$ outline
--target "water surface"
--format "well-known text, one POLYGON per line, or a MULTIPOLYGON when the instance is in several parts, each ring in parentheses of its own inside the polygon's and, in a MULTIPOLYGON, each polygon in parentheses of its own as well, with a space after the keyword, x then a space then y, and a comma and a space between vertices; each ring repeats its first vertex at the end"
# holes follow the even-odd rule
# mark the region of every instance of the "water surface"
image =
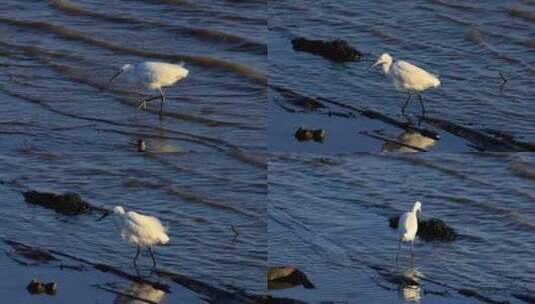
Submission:
MULTIPOLYGON (((448 120, 477 130, 494 129, 510 133, 532 143, 535 139, 534 105, 532 98, 535 93, 535 47, 534 4, 530 1, 479 1, 472 3, 449 0, 420 0, 411 2, 389 1, 270 1, 269 37, 270 85, 280 86, 306 96, 328 98, 355 107, 372 109, 401 120, 400 109, 407 96, 406 92, 397 92, 379 69, 368 73, 367 68, 381 53, 388 52, 396 59, 408 60, 439 76, 443 85, 440 89, 427 91, 424 96, 428 115, 448 120), (362 62, 335 63, 311 54, 293 51, 290 40, 298 35, 313 39, 344 39, 365 54, 362 62), (509 80, 501 89, 500 72, 509 80)), ((379 122, 360 117, 355 119, 321 116, 317 113, 301 114, 288 113, 280 108, 274 100, 285 101, 276 91, 270 90, 269 115, 270 148, 279 151, 338 152, 359 151, 381 151, 383 142, 357 133, 361 130, 384 129, 391 138, 398 138, 401 131, 379 122), (291 142, 293 133, 301 125, 311 128, 323 128, 328 130, 325 145, 317 144, 298 146, 291 142)), ((430 147, 434 152, 472 151, 465 140, 442 133, 441 143, 430 147)), ((419 115, 420 108, 416 98, 408 109, 413 116, 419 115)), ((347 111, 331 104, 331 111, 347 111)))
POLYGON ((328 302, 343 303, 419 303, 478 303, 476 299, 463 297, 457 291, 462 288, 473 289, 487 298, 521 303, 514 294, 532 295, 535 290, 534 226, 535 210, 532 203, 535 196, 535 158, 530 154, 519 153, 512 155, 438 154, 430 156, 351 154, 336 157, 313 155, 276 155, 270 158, 269 166, 268 243, 268 260, 270 265, 294 265, 306 273, 318 289, 304 289, 300 287, 271 291, 273 295, 293 297, 312 303, 328 302), (421 200, 424 219, 434 217, 443 220, 460 234, 460 238, 452 242, 414 242, 415 260, 411 261, 408 244, 404 245, 398 265, 395 261, 399 233, 388 226, 388 218, 409 210, 415 200, 421 200), (405 274, 420 278, 420 287, 401 286, 389 280, 390 275, 405 274))

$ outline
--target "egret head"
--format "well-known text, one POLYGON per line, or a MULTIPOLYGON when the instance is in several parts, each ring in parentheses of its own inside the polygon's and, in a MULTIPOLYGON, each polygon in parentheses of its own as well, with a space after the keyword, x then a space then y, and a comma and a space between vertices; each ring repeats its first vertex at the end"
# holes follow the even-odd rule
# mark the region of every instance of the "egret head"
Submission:
POLYGON ((121 69, 122 72, 125 72, 131 69, 132 69, 133 66, 130 64, 124 64, 121 69))
POLYGON ((369 70, 375 67, 375 66, 382 65, 383 70, 385 74, 388 74, 391 65, 393 60, 391 56, 387 53, 383 53, 374 64, 370 66, 368 70, 369 70))
POLYGON ((125 213, 125 209, 121 206, 115 206, 113 210, 114 214, 119 215, 123 215, 125 213))
POLYGON ((134 67, 130 64, 126 64, 121 67, 121 69, 115 74, 114 74, 108 82, 108 84, 110 84, 120 75, 124 72, 126 72, 132 69, 134 67))
POLYGON ((420 212, 420 214, 422 210, 421 209, 421 203, 420 201, 416 201, 413 206, 412 211, 413 212, 420 212))

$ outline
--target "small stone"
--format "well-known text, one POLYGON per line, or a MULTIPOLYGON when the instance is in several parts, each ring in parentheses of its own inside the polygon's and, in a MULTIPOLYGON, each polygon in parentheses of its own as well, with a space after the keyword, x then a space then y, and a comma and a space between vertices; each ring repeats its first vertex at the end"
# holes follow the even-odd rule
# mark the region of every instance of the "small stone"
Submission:
POLYGON ((51 282, 44 285, 45 291, 47 294, 51 295, 55 295, 56 293, 57 288, 57 284, 55 282, 51 282))
POLYGON ((323 142, 326 136, 326 131, 323 129, 312 130, 313 138, 314 140, 318 142, 323 142))
POLYGON ((306 141, 310 140, 314 138, 314 136, 311 130, 305 129, 304 127, 300 127, 295 133, 295 136, 298 141, 306 141))
POLYGON ((45 286, 43 283, 36 279, 32 279, 32 281, 28 284, 27 289, 30 294, 40 294, 45 293, 45 286))
POLYGON ((140 152, 145 152, 147 148, 146 141, 143 139, 138 139, 137 144, 137 151, 140 152))

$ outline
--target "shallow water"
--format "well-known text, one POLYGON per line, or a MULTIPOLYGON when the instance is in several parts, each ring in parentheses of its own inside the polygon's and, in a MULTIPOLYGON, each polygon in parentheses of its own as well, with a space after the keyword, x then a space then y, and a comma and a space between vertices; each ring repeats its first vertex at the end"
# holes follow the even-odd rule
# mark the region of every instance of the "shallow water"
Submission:
MULTIPOLYGON (((107 1, 104 7, 100 1, 27 1, 2 1, 0 14, 0 104, 3 110, 0 122, 0 172, 2 199, 0 235, 32 245, 60 249, 74 255, 109 263, 131 271, 131 260, 136 249, 121 241, 111 221, 95 222, 97 215, 67 217, 39 207, 26 205, 20 192, 29 189, 56 192, 78 192, 91 203, 109 208, 117 204, 159 217, 169 228, 171 240, 168 246, 155 249, 160 266, 220 287, 233 286, 256 292, 265 291, 264 273, 266 257, 265 236, 266 227, 265 182, 265 89, 267 65, 266 52, 266 2, 214 1, 107 1), (102 87, 121 65, 151 60, 173 62, 183 61, 191 76, 175 86, 164 89, 168 96, 163 119, 158 118, 156 103, 146 111, 136 110, 137 101, 143 96, 154 94, 119 82, 108 88, 102 87), (146 140, 149 153, 137 153, 135 144, 138 139, 146 140), (231 224, 240 232, 239 238, 233 239, 231 224)), ((143 257, 143 262, 147 267, 151 258, 143 257)))
MULTIPOLYGON (((393 57, 410 61, 440 76, 442 88, 427 91, 424 95, 428 114, 479 130, 488 128, 509 132, 528 141, 535 141, 535 121, 532 114, 535 109, 532 98, 535 94, 534 5, 531 1, 480 1, 476 3, 448 0, 420 0, 407 2, 391 1, 317 1, 313 3, 305 1, 270 1, 269 36, 270 83, 312 97, 323 97, 361 108, 366 107, 401 119, 400 109, 408 94, 395 90, 379 69, 367 72, 368 67, 382 52, 390 52, 393 57), (306 53, 293 51, 290 40, 297 35, 315 39, 344 39, 365 54, 362 62, 337 63, 306 53), (500 71, 508 80, 501 90, 500 71)), ((280 110, 274 100, 281 97, 274 92, 269 96, 270 133, 280 135, 274 139, 270 138, 270 148, 279 151, 293 150, 292 135, 300 125, 331 130, 327 135, 329 146, 312 145, 298 147, 299 151, 322 152, 381 151, 382 142, 358 134, 357 130, 385 129, 396 136, 389 126, 378 122, 370 123, 365 119, 350 120, 337 117, 318 117, 317 113, 310 113, 307 118, 280 110)), ((444 143, 432 148, 438 152, 472 151, 462 139, 446 139, 444 143)), ((408 110, 415 116, 421 111, 415 97, 408 110)), ((331 111, 340 110, 335 106, 330 106, 331 111)))
POLYGON ((313 303, 332 301, 338 303, 418 302, 429 303, 477 303, 477 299, 462 297, 455 289, 468 288, 496 300, 508 300, 514 303, 521 303, 513 294, 534 294, 535 280, 534 217, 532 202, 535 197, 533 182, 535 171, 535 159, 533 155, 520 153, 512 155, 438 154, 421 156, 396 155, 349 154, 336 157, 313 155, 275 155, 269 160, 268 257, 270 265, 294 265, 307 274, 318 289, 295 288, 271 291, 273 295, 294 297, 313 303), (423 218, 440 218, 460 233, 460 238, 452 242, 414 242, 415 260, 411 263, 408 244, 403 245, 399 265, 395 263, 398 233, 388 227, 388 218, 409 210, 416 199, 422 201, 423 218), (418 288, 407 288, 388 281, 378 269, 385 269, 394 274, 415 273, 424 278, 418 288), (429 293, 447 291, 449 295, 445 296, 429 293))

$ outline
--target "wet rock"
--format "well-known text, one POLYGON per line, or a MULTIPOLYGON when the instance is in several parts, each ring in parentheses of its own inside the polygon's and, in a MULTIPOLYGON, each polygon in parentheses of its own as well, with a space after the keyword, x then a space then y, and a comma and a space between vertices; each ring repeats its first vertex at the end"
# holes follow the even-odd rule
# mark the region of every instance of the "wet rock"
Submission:
POLYGON ((57 288, 57 284, 55 282, 51 282, 44 285, 45 291, 47 294, 51 295, 55 295, 56 293, 57 288))
MULTIPOLYGON (((457 233, 443 221, 435 218, 432 218, 428 220, 424 220, 418 219, 418 229, 417 234, 422 240, 427 241, 439 240, 444 241, 454 241, 457 237, 457 233)), ((399 224, 399 216, 395 216, 390 218, 389 219, 389 226, 394 229, 397 229, 399 224)))
POLYGON ((45 293, 49 295, 55 295, 57 288, 57 284, 54 282, 46 283, 46 284, 36 279, 32 279, 32 281, 27 285, 27 289, 30 294, 43 294, 45 293))
POLYGON ((142 139, 138 139, 137 144, 137 151, 140 152, 145 152, 147 148, 146 141, 142 139))
POLYGON ((314 140, 319 142, 323 142, 326 136, 326 131, 323 129, 312 130, 314 140))
POLYGON ((276 267, 270 267, 267 274, 268 280, 268 289, 282 289, 289 288, 301 285, 307 289, 314 289, 315 287, 305 274, 296 268, 291 266, 280 266, 276 267))
POLYGON ((297 140, 301 142, 302 141, 306 141, 313 140, 319 142, 323 142, 326 136, 326 131, 323 129, 307 129, 303 127, 299 127, 299 128, 295 133, 294 135, 297 140))
POLYGON ((27 289, 30 294, 40 294, 45 293, 45 287, 43 283, 36 279, 32 279, 32 281, 28 284, 27 289))
POLYGON ((361 59, 362 54, 357 50, 348 44, 346 41, 342 40, 325 41, 319 40, 311 40, 301 37, 292 39, 292 43, 294 50, 308 52, 313 54, 322 56, 329 59, 337 61, 352 61, 361 59))
POLYGON ((33 204, 39 205, 43 207, 55 210, 57 212, 67 215, 76 215, 81 214, 87 212, 91 210, 91 205, 83 200, 79 194, 75 193, 56 194, 54 193, 40 192, 32 190, 33 191, 27 191, 23 193, 26 202, 33 204))
POLYGON ((295 133, 295 138, 299 141, 308 141, 312 139, 313 138, 313 134, 311 130, 306 129, 303 127, 299 127, 299 128, 295 133))

